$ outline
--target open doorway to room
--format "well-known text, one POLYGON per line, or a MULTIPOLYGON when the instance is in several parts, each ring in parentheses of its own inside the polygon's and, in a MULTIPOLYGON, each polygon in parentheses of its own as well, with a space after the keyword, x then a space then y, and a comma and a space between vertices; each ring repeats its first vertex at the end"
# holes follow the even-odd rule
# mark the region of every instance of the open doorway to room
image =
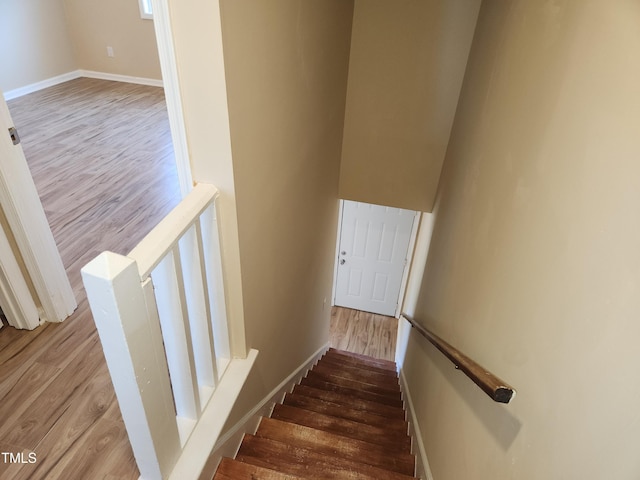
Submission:
POLYGON ((53 234, 75 291, 81 291, 80 268, 103 249, 126 254, 181 198, 180 186, 166 106, 154 24, 135 1, 100 2, 96 1, 57 0, 43 4, 28 0, 2 16, 0 38, 16 45, 4 58, 0 79, 11 115, 21 137, 21 144, 53 234))
POLYGON ((79 269, 102 250, 125 254, 164 216, 180 201, 180 192, 164 97, 163 88, 88 78, 78 78, 7 102, 15 125, 18 129, 27 161, 74 291, 81 288, 79 269))
POLYGON ((419 212, 346 200, 341 200, 336 254, 330 334, 330 342, 332 347, 387 360, 394 360, 397 331, 397 322, 407 281, 420 216, 419 212))
MULTIPOLYGON (((0 329, 0 396, 6 415, 0 433, 6 451, 37 450, 38 464, 20 466, 15 478, 74 478, 79 475, 88 478, 138 478, 139 474, 127 437, 95 327, 81 282, 80 268, 105 249, 125 254, 180 201, 181 195, 162 87, 93 79, 73 72, 73 80, 43 89, 41 84, 33 93, 17 96, 8 102, 14 122, 18 128, 31 172, 78 302, 78 309, 63 323, 46 323, 34 330, 0 329), (85 455, 88 450, 101 450, 101 455, 85 455), (64 93, 70 87, 74 94, 64 93)), ((51 9, 67 1, 36 2, 51 9)), ((118 2, 99 2, 104 8, 113 10, 118 2)), ((82 0, 83 8, 93 8, 94 2, 82 0)), ((8 71, 5 57, 0 74, 8 71)), ((35 3, 30 1, 20 2, 20 6, 35 3)), ((16 40, 6 44, 17 45, 21 43, 16 40)), ((139 13, 136 1, 130 2, 139 13)))

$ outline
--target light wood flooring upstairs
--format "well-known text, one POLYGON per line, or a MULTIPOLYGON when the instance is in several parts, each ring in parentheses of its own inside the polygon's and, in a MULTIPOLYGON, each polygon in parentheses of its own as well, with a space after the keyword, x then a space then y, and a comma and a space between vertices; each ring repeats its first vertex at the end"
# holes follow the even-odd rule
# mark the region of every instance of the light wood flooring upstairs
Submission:
MULTIPOLYGON (((151 87, 89 79, 78 79, 7 102, 19 132, 29 165, 79 305, 75 314, 61 324, 46 324, 31 332, 5 327, 0 332, 0 452, 36 452, 36 463, 6 465, 0 460, 0 480, 51 480, 138 479, 138 472, 128 441, 95 327, 81 282, 80 269, 103 250, 126 254, 179 202, 179 189, 162 89, 151 87)), ((395 319, 339 308, 332 311, 331 346, 393 361, 397 323, 395 319)))
POLYGON ((0 479, 137 479, 138 475, 81 281, 80 268, 105 249, 125 254, 179 202, 180 196, 163 92, 160 88, 89 79, 78 79, 8 102, 14 122, 20 133, 26 157, 79 305, 75 314, 61 324, 46 324, 31 332, 4 327, 0 334, 0 452, 35 452, 37 460, 35 464, 7 465, 0 460, 0 479))

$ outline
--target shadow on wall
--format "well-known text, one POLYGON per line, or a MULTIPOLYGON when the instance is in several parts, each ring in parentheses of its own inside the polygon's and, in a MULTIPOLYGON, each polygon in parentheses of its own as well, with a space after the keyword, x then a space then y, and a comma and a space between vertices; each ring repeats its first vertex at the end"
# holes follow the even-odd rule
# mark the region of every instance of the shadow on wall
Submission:
MULTIPOLYGON (((416 331, 412 329, 409 333, 406 357, 413 358, 420 357, 422 365, 429 367, 422 372, 422 378, 426 377, 437 382, 437 376, 445 380, 455 391, 456 396, 463 401, 476 418, 480 420, 486 429, 494 438, 504 451, 508 450, 520 432, 522 425, 521 421, 512 414, 506 405, 494 402, 460 370, 456 370, 453 364, 429 342, 416 331), (433 368, 437 369, 437 373, 433 368)), ((429 388, 435 387, 430 383, 429 388)))

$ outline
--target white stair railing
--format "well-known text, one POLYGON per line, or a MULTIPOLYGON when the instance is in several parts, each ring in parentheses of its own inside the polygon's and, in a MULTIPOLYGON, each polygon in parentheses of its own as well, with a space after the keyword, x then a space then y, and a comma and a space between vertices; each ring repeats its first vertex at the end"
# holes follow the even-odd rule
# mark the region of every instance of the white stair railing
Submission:
POLYGON ((82 269, 82 276, 130 441, 142 478, 149 480, 172 478, 184 479, 197 478, 211 451, 234 402, 257 356, 253 349, 246 359, 232 359, 225 304, 215 200, 219 192, 213 185, 198 184, 184 200, 126 256, 105 251, 82 269))

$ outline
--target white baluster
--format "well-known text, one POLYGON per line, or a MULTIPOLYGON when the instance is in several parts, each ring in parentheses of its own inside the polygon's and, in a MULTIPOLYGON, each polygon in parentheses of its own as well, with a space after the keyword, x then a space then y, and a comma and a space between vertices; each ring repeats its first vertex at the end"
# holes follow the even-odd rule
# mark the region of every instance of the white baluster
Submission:
POLYGON ((152 272, 151 277, 153 282, 168 364, 178 419, 178 426, 183 446, 200 415, 200 402, 192 339, 185 296, 179 250, 176 246, 157 266, 152 272))
POLYGON ((148 285, 141 286, 137 265, 132 259, 109 252, 104 252, 82 269, 83 280, 127 431, 141 476, 147 480, 167 478, 178 458, 181 450, 177 425, 165 359, 152 297, 148 285))
POLYGON ((192 333, 195 362, 200 387, 201 403, 203 409, 217 383, 217 376, 213 338, 213 334, 211 326, 211 313, 209 299, 209 295, 203 263, 202 244, 200 240, 200 232, 198 220, 185 234, 179 243, 184 282, 184 288, 192 333))
POLYGON ((212 314, 212 327, 215 334, 214 339, 218 368, 218 375, 221 377, 231 359, 229 331, 225 301, 225 297, 220 249, 221 249, 218 229, 216 208, 214 203, 203 212, 200 218, 206 275, 212 314))

